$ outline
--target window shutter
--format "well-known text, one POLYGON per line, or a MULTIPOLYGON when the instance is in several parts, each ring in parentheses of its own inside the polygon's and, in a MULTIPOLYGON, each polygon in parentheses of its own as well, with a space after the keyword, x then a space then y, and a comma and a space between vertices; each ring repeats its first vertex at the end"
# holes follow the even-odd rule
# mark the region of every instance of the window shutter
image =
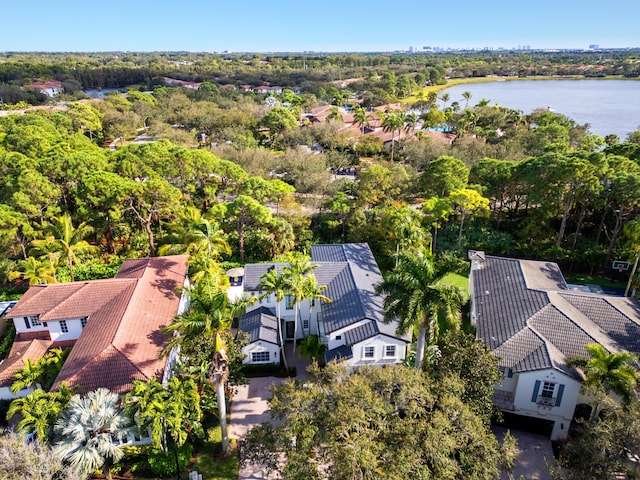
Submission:
POLYGON ((560 406, 563 393, 565 387, 562 383, 561 385, 560 383, 557 396, 555 406, 560 406))
POLYGON ((537 401, 538 393, 540 388, 541 382, 540 380, 536 380, 532 397, 531 401, 535 403, 537 401))
POLYGON ((27 317, 24 317, 25 328, 30 329, 31 327, 29 320, 27 317))

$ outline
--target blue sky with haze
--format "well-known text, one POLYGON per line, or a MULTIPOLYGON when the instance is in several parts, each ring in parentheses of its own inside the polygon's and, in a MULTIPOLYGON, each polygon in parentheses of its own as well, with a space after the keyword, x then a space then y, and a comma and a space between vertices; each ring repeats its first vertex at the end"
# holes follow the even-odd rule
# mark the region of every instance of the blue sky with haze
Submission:
POLYGON ((254 52, 295 51, 393 51, 425 46, 463 48, 503 47, 507 49, 529 44, 532 48, 587 48, 591 43, 603 47, 640 47, 640 1, 596 2, 592 0, 482 1, 459 0, 455 2, 414 1, 360 1, 326 0, 318 2, 292 1, 216 1, 190 2, 171 0, 111 0, 92 2, 70 0, 59 2, 32 0, 25 2, 6 0, 0 10, 0 51, 245 51, 254 52))

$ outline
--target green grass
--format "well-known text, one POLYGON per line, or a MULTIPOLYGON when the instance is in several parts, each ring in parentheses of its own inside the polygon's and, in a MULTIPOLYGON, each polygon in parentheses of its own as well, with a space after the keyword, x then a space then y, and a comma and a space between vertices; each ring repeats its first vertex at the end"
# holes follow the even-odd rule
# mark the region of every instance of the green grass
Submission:
POLYGON ((626 288, 626 283, 618 281, 614 281, 610 279, 606 278, 588 275, 576 274, 574 275, 566 275, 565 279, 567 283, 571 284, 586 285, 597 285, 602 286, 609 287, 626 288))
POLYGON ((466 276, 451 273, 445 276, 442 281, 449 284, 455 285, 462 289, 466 292, 468 292, 468 277, 466 276))
POLYGON ((195 455, 195 462, 190 466, 190 470, 195 470, 202 474, 203 480, 237 480, 239 473, 239 461, 237 453, 237 447, 235 439, 231 439, 231 451, 229 455, 224 457, 219 455, 219 447, 221 440, 221 432, 219 426, 208 430, 208 441, 199 450, 195 455))

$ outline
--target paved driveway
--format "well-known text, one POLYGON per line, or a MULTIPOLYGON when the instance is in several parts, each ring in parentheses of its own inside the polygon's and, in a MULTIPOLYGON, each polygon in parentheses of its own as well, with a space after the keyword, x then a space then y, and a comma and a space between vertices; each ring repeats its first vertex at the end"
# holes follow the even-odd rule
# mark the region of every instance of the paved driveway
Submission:
MULTIPOLYGON (((515 480, 522 478, 526 480, 553 480, 548 471, 547 462, 551 464, 555 464, 551 443, 549 437, 518 430, 511 429, 509 433, 517 439, 520 452, 519 460, 512 473, 515 480)), ((494 426, 493 430, 497 437, 501 441, 504 434, 507 429, 503 427, 494 426)), ((506 473, 501 476, 501 480, 507 480, 510 478, 506 473)))

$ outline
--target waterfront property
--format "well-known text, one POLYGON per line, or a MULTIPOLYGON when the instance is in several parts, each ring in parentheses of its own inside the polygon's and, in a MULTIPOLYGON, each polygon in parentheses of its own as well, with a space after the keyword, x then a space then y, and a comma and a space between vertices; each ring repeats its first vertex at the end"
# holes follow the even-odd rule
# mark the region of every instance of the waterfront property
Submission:
MULTIPOLYGON (((326 348, 325 360, 345 360, 350 366, 396 364, 404 360, 410 339, 408 335, 396 334, 397 322, 384 323, 383 297, 375 294, 375 286, 382 281, 381 273, 368 245, 364 243, 354 244, 316 245, 311 247, 312 262, 317 265, 314 271, 318 286, 327 286, 323 293, 330 299, 330 303, 306 300, 301 303, 297 327, 295 323, 295 307, 290 296, 286 296, 280 303, 281 327, 285 341, 299 340, 311 335, 317 335, 326 348)), ((243 349, 245 356, 244 363, 253 364, 280 363, 279 344, 275 294, 264 298, 249 308, 240 320, 239 328, 249 333, 251 343, 243 349)), ((236 286, 231 287, 230 295, 237 297, 238 295, 261 297, 260 278, 272 268, 281 273, 286 263, 246 264, 243 278, 235 277, 236 286)))
POLYGON ((14 395, 10 391, 14 373, 23 368, 25 360, 37 361, 49 348, 73 346, 72 350, 53 386, 54 391, 64 380, 70 387, 77 386, 86 392, 103 387, 117 393, 130 391, 133 380, 167 379, 174 358, 160 359, 159 355, 167 338, 161 331, 163 327, 168 326, 176 315, 184 312, 189 305, 186 295, 181 296, 178 291, 187 281, 187 255, 125 260, 115 278, 111 279, 31 286, 7 316, 15 323, 16 338, 9 356, 0 365, 0 400, 28 395, 32 390, 23 390, 14 395))
POLYGON ((582 373, 566 365, 571 358, 587 358, 585 345, 599 343, 609 352, 628 351, 640 354, 640 305, 634 299, 587 292, 567 285, 557 263, 523 260, 490 256, 478 251, 470 251, 471 269, 470 281, 471 307, 471 319, 477 330, 477 337, 483 340, 499 358, 499 365, 504 374, 502 382, 495 387, 494 404, 503 411, 546 421, 551 426, 551 440, 565 439, 577 405, 590 403, 581 393, 582 373))

